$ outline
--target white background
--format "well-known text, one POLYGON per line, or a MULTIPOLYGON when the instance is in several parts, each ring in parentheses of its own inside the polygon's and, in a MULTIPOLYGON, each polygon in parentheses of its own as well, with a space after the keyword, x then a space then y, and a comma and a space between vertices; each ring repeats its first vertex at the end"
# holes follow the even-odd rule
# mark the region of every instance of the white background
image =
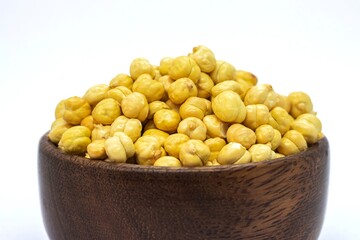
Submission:
POLYGON ((0 239, 47 239, 40 212, 37 176, 37 150, 39 138, 49 129, 54 117, 55 106, 61 99, 76 95, 81 96, 91 85, 108 82, 118 73, 128 73, 129 65, 134 57, 144 57, 157 65, 162 57, 185 55, 195 46, 202 44, 212 49, 217 58, 230 62, 237 68, 250 71, 257 75, 260 83, 271 83, 277 92, 287 94, 292 91, 306 91, 312 98, 315 109, 323 123, 323 131, 329 139, 331 147, 331 175, 326 216, 320 239, 325 240, 348 240, 360 239, 359 222, 360 207, 359 188, 359 122, 360 40, 360 0, 296 1, 291 0, 219 1, 211 0, 153 1, 90 1, 0 0, 0 199, 0 239))

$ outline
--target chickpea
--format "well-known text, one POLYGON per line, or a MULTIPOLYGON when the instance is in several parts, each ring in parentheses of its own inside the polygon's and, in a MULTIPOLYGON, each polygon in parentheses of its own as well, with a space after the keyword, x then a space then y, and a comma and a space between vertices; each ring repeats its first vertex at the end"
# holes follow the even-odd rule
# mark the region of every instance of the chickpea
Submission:
POLYGON ((291 129, 295 130, 301 133, 304 137, 307 143, 310 144, 316 143, 322 136, 321 133, 322 125, 320 121, 314 114, 309 113, 305 113, 303 114, 298 116, 291 124, 291 129))
POLYGON ((182 78, 186 78, 190 79, 195 83, 199 80, 201 71, 199 66, 196 64, 195 60, 188 56, 181 56, 174 58, 170 67, 169 66, 168 74, 172 79, 177 80, 182 78))
POLYGON ((262 84, 251 87, 248 91, 245 96, 244 101, 245 105, 262 104, 263 104, 268 107, 269 111, 270 110, 275 107, 277 100, 277 95, 274 91, 271 85, 267 84, 262 84))
POLYGON ((177 130, 178 133, 182 133, 188 136, 192 139, 197 139, 203 141, 206 139, 206 135, 207 131, 206 126, 203 121, 195 117, 189 117, 187 118, 182 120, 179 124, 177 130))
POLYGON ((269 118, 269 124, 274 128, 280 131, 281 135, 284 135, 289 129, 290 131, 291 124, 294 120, 294 118, 284 109, 280 107, 276 107, 270 111, 271 118, 269 118))
POLYGON ((201 72, 200 75, 200 77, 197 83, 196 84, 198 91, 198 97, 205 98, 209 98, 211 95, 211 89, 213 88, 214 84, 214 83, 210 76, 207 74, 203 72, 201 72))
POLYGON ((153 165, 155 161, 159 158, 163 156, 163 150, 160 143, 158 141, 156 137, 149 135, 145 135, 147 136, 141 136, 135 143, 135 152, 136 162, 141 165, 153 165))
POLYGON ((202 166, 206 165, 211 154, 209 147, 202 141, 197 139, 191 139, 181 145, 179 153, 179 158, 183 166, 191 167, 202 166))
POLYGON ((82 126, 84 126, 90 129, 91 132, 94 129, 95 125, 96 124, 97 124, 92 115, 90 115, 88 116, 83 119, 82 120, 80 124, 82 126))
POLYGON ((280 107, 287 111, 288 112, 289 112, 291 107, 290 102, 287 96, 286 96, 279 94, 275 94, 275 105, 273 109, 276 107, 280 107))
POLYGON ((241 96, 246 94, 243 92, 247 91, 247 88, 244 89, 240 84, 240 83, 234 80, 226 80, 216 84, 211 90, 211 93, 212 97, 215 97, 220 93, 227 90, 231 90, 235 92, 241 96))
POLYGON ((157 128, 164 131, 171 133, 175 131, 176 131, 181 120, 180 114, 175 111, 170 109, 159 109, 154 115, 153 120, 156 127, 157 128))
POLYGON ((216 65, 216 61, 214 53, 208 48, 204 46, 201 45, 193 48, 193 52, 189 55, 193 58, 200 68, 202 72, 206 73, 210 73, 211 72, 215 69, 216 65))
POLYGON ((251 85, 254 86, 256 85, 258 81, 257 77, 253 74, 247 71, 242 70, 238 70, 235 72, 235 76, 234 79, 237 80, 244 80, 251 85))
POLYGON ((87 153, 90 159, 95 159, 102 160, 108 157, 107 156, 105 149, 105 139, 96 139, 98 140, 93 140, 87 147, 87 153))
POLYGON ((256 143, 256 136, 255 132, 251 129, 241 124, 232 124, 228 129, 226 133, 226 137, 228 142, 235 142, 239 143, 247 149, 249 149, 252 145, 256 143))
POLYGON ((181 105, 182 104, 177 104, 173 103, 170 99, 166 101, 166 103, 170 108, 172 110, 177 111, 175 112, 179 113, 179 109, 181 105))
POLYGON ((302 134, 295 130, 288 130, 290 131, 286 132, 281 140, 281 142, 276 151, 286 156, 289 155, 297 153, 306 149, 307 149, 307 143, 305 139, 302 134))
POLYGON ((179 113, 182 119, 184 119, 188 117, 196 117, 200 119, 203 119, 204 117, 208 112, 211 107, 211 102, 208 100, 203 98, 197 97, 190 97, 180 106, 179 111, 179 113))
POLYGON ((124 163, 135 154, 135 147, 133 143, 132 139, 123 132, 117 132, 112 136, 105 140, 105 144, 104 144, 107 156, 109 157, 109 160, 118 163, 124 163))
POLYGON ((165 140, 169 137, 169 133, 163 131, 158 129, 149 129, 145 131, 144 132, 142 136, 150 135, 156 137, 158 141, 161 145, 162 146, 164 146, 165 140))
POLYGON ((147 119, 148 114, 149 110, 148 102, 145 96, 141 93, 137 92, 133 92, 125 97, 122 101, 121 106, 124 115, 129 118, 136 118, 140 120, 141 122, 147 119))
POLYGON ((50 141, 56 144, 58 144, 64 132, 68 129, 72 127, 72 125, 68 123, 62 118, 58 118, 52 123, 50 132, 48 134, 50 141))
POLYGON ((164 156, 159 158, 154 162, 154 166, 171 167, 181 167, 182 165, 179 159, 176 158, 171 156, 164 156))
POLYGON ((104 84, 97 84, 88 89, 82 98, 86 101, 93 107, 106 97, 106 95, 107 91, 111 88, 108 85, 104 84))
POLYGON ((161 59, 159 69, 161 75, 167 75, 172 64, 174 59, 170 57, 165 57, 161 59))
POLYGON ((91 114, 91 107, 89 103, 87 102, 82 98, 76 96, 68 98, 64 101, 64 105, 65 109, 62 116, 65 121, 69 123, 69 124, 76 125, 80 124, 82 120, 86 117, 91 114))
POLYGON ((251 160, 251 156, 249 152, 239 143, 233 142, 229 142, 231 143, 226 144, 220 151, 217 157, 217 161, 222 165, 233 164, 238 164, 249 163, 251 160))
POLYGON ((213 138, 210 138, 205 140, 204 142, 209 148, 211 153, 208 161, 209 165, 213 166, 214 165, 220 165, 217 160, 218 155, 221 149, 226 145, 226 141, 223 138, 217 137, 213 138))
POLYGON ((179 153, 181 145, 191 139, 187 136, 187 135, 179 133, 175 133, 170 135, 165 139, 164 145, 165 151, 171 156, 176 157, 174 158, 179 158, 179 153))
POLYGON ((121 112, 120 105, 115 99, 109 98, 107 98, 102 100, 93 108, 92 115, 94 119, 97 123, 104 124, 111 124, 117 117, 121 115, 121 112))
POLYGON ((246 117, 243 123, 245 126, 250 128, 254 130, 259 126, 268 123, 270 115, 269 110, 266 105, 262 104, 252 104, 246 106, 246 117))
POLYGON ((244 104, 242 100, 241 99, 240 95, 230 90, 226 90, 217 95, 212 101, 212 109, 215 115, 221 120, 225 122, 234 123, 240 123, 245 120, 246 114, 246 109, 244 104))
POLYGON ((251 155, 252 162, 258 162, 268 160, 275 158, 275 152, 273 152, 270 146, 265 144, 253 144, 249 149, 249 151, 251 155))
POLYGON ((83 126, 74 126, 70 128, 69 128, 63 133, 58 145, 59 148, 63 151, 67 153, 74 154, 85 154, 87 150, 87 146, 91 143, 91 141, 90 137, 91 133, 89 129, 83 126))
POLYGON ((117 74, 110 82, 110 88, 115 88, 121 86, 128 88, 130 90, 132 89, 133 81, 133 80, 129 75, 125 74, 117 74))
POLYGON ((211 138, 215 138, 217 137, 222 138, 226 138, 226 133, 229 127, 229 123, 224 122, 219 119, 216 115, 212 114, 210 115, 206 115, 203 119, 203 121, 206 127, 207 131, 207 136, 211 138))
POLYGON ((56 106, 55 113, 55 119, 62 118, 65 111, 65 101, 67 100, 63 99, 65 100, 61 100, 56 106))
POLYGON ((149 112, 148 119, 153 119, 154 114, 158 111, 162 109, 170 109, 170 108, 165 102, 159 101, 154 101, 150 103, 149 104, 149 112))
POLYGON ((210 76, 213 80, 215 84, 227 80, 233 80, 235 76, 236 70, 234 66, 229 63, 225 62, 226 61, 217 60, 215 69, 210 73, 210 76))
POLYGON ((176 104, 182 104, 187 99, 190 97, 194 97, 197 96, 198 92, 197 88, 195 84, 191 79, 187 78, 180 78, 171 84, 168 90, 168 96, 171 101, 176 104))
POLYGON ((145 131, 151 129, 157 129, 153 120, 154 119, 151 119, 147 120, 145 124, 143 122, 143 131, 145 131))
POLYGON ((146 98, 149 103, 153 101, 160 100, 163 96, 165 92, 163 84, 159 81, 153 80, 150 74, 141 74, 134 83, 132 88, 133 92, 139 92, 143 94, 146 98))
POLYGON ((260 126, 255 130, 256 138, 256 142, 260 144, 267 144, 272 148, 270 149, 274 150, 280 145, 281 139, 281 134, 278 130, 273 128, 272 126, 268 124, 265 124, 260 126))
POLYGON ((105 139, 109 137, 110 135, 110 131, 111 127, 107 125, 108 126, 105 126, 101 124, 96 124, 93 129, 91 135, 91 139, 92 141, 100 139, 105 139))
POLYGON ((295 118, 304 113, 312 113, 313 111, 313 104, 310 97, 305 93, 303 92, 293 92, 288 95, 288 99, 290 103, 291 107, 290 108, 290 114, 295 118))
POLYGON ((120 116, 116 119, 114 121, 111 125, 110 130, 110 136, 115 136, 113 135, 117 132, 123 132, 129 136, 132 140, 134 143, 141 135, 142 129, 142 125, 139 119, 131 119, 126 117, 122 115, 123 116, 120 116))
POLYGON ((136 58, 131 62, 130 67, 130 75, 133 80, 135 80, 141 75, 145 73, 146 73, 150 74, 152 78, 155 76, 155 71, 153 65, 151 65, 147 59, 143 58, 136 58))
POLYGON ((113 88, 108 91, 106 95, 106 98, 111 98, 115 100, 120 104, 121 104, 122 100, 127 96, 133 92, 128 88, 124 86, 119 86, 114 88, 113 88))

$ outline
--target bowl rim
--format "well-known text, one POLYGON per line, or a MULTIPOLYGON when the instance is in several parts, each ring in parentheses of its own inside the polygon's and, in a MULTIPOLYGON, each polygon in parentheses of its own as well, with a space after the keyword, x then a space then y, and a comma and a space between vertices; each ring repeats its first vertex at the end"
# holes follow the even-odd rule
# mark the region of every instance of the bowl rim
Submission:
POLYGON ((316 143, 309 145, 307 149, 298 153, 270 160, 266 160, 259 162, 254 162, 239 164, 209 166, 189 167, 180 166, 182 167, 147 166, 129 163, 116 163, 106 162, 102 160, 94 160, 86 158, 82 156, 69 154, 62 151, 55 144, 49 140, 47 131, 40 139, 39 144, 39 152, 45 152, 47 155, 55 153, 55 157, 82 167, 95 168, 100 168, 105 170, 137 172, 162 173, 184 173, 205 172, 203 173, 213 172, 236 171, 244 169, 260 168, 272 165, 283 164, 283 163, 290 164, 295 162, 311 154, 318 149, 322 147, 329 148, 328 138, 325 136, 316 143))

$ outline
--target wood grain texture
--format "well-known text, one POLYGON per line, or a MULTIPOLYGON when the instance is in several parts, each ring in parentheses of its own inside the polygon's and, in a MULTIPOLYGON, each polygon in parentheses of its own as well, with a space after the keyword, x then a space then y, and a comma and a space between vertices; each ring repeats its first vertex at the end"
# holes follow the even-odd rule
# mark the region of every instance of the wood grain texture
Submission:
POLYGON ((317 239, 321 229, 325 212, 329 177, 329 141, 325 138, 302 153, 270 161, 240 165, 194 168, 181 168, 173 169, 158 167, 147 167, 130 164, 112 164, 100 161, 95 161, 76 156, 64 154, 44 136, 40 139, 38 153, 38 166, 41 206, 45 227, 49 237, 54 240, 91 239, 125 239, 130 240, 159 239, 202 239, 290 239, 294 240, 317 239))

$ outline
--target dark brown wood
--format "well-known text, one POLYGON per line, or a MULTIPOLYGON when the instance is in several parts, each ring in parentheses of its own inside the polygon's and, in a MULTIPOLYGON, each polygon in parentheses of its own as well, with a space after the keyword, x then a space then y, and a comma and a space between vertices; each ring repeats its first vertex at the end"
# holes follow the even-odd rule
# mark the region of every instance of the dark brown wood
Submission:
POLYGON ((298 154, 275 160, 241 165, 173 169, 158 167, 149 167, 130 164, 112 164, 100 161, 89 160, 78 156, 64 154, 44 136, 40 140, 38 154, 38 168, 42 214, 46 230, 50 238, 55 240, 102 239, 108 240, 115 239, 139 240, 150 239, 160 240, 173 239, 190 240, 201 239, 290 239, 294 240, 317 239, 321 229, 325 212, 329 177, 329 141, 325 138, 305 151, 298 154))

